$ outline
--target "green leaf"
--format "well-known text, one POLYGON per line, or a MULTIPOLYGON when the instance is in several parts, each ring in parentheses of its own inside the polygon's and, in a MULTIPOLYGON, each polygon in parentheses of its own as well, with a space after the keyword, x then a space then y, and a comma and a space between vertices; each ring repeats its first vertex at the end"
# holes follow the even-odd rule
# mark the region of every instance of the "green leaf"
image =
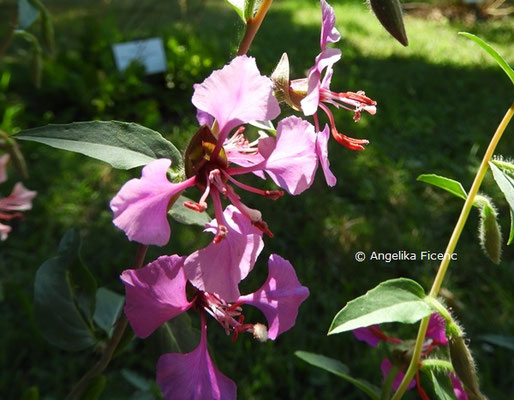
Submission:
POLYGON ((151 390, 152 384, 150 380, 131 370, 125 368, 121 370, 121 374, 125 380, 131 384, 137 389, 144 392, 151 390))
POLYGON ((166 158, 172 160, 172 170, 177 176, 182 168, 182 160, 181 155, 174 145, 165 139, 157 132, 137 124, 117 121, 89 121, 58 125, 49 125, 23 131, 14 136, 17 139, 39 142, 57 148, 80 153, 106 162, 119 169, 129 169, 147 164, 155 159, 166 158))
POLYGON ((101 374, 103 375, 98 375, 92 378, 84 392, 80 397, 80 400, 98 400, 103 392, 105 388, 107 379, 105 375, 101 374))
POLYGON ((213 219, 210 216, 207 212, 199 212, 189 209, 182 204, 186 201, 193 201, 186 197, 181 195, 173 205, 168 213, 173 219, 182 224, 191 225, 198 225, 203 227, 213 219))
POLYGON ((375 400, 379 400, 380 396, 380 389, 365 380, 354 378, 349 375, 350 372, 347 366, 337 360, 321 355, 303 351, 296 351, 295 355, 301 359, 312 365, 325 370, 336 375, 353 384, 371 398, 375 400))
POLYGON ((245 0, 225 0, 237 13, 244 23, 246 24, 245 13, 245 0))
POLYGON ((397 40, 404 46, 408 46, 408 40, 404 25, 402 9, 399 0, 370 0, 371 7, 377 18, 385 29, 397 40))
POLYGON ((435 186, 445 190, 451 193, 456 196, 466 200, 467 194, 460 182, 455 180, 434 174, 423 174, 418 176, 417 180, 423 182, 428 183, 435 186))
POLYGON ((191 319, 187 313, 183 313, 167 322, 157 329, 155 333, 151 335, 153 345, 157 347, 157 354, 168 353, 185 353, 190 352, 196 348, 200 340, 199 332, 193 329, 191 325, 191 319))
POLYGON ((55 346, 68 351, 77 351, 93 346, 96 342, 92 329, 91 320, 95 302, 96 283, 89 272, 81 263, 79 257, 79 238, 77 233, 71 230, 66 233, 59 246, 58 255, 44 262, 37 271, 34 286, 34 297, 35 317, 43 337, 55 346))
POLYGON ((513 83, 514 85, 514 71, 498 52, 494 49, 487 43, 480 38, 472 34, 465 32, 459 32, 458 34, 472 40, 476 43, 492 57, 504 71, 513 83))
POLYGON ((31 5, 28 0, 18 0, 18 28, 24 30, 31 26, 37 18, 39 14, 38 9, 31 5))
POLYGON ((425 295, 423 288, 416 282, 412 280, 404 278, 399 278, 386 281, 381 283, 375 288, 369 291, 364 295, 357 298, 347 303, 345 307, 336 314, 329 329, 328 335, 353 330, 359 328, 381 323, 391 322, 414 323, 427 316, 433 312, 430 306, 424 301, 425 295))
POLYGON ((514 350, 514 336, 501 335, 497 334, 486 334, 478 336, 479 339, 483 340, 495 345, 506 348, 510 350, 514 350))
POLYGON ((244 18, 245 22, 254 17, 255 5, 256 1, 254 0, 244 0, 244 18))
POLYGON ((435 394, 439 400, 457 400, 454 390, 449 377, 446 373, 432 371, 430 371, 431 378, 433 385, 435 394))
POLYGON ((507 244, 511 244, 514 237, 514 222, 513 218, 514 214, 514 180, 508 175, 504 173, 493 163, 489 161, 489 166, 493 174, 494 179, 502 192, 510 208, 511 224, 511 228, 509 236, 509 239, 507 244))
POLYGON ((121 295, 106 288, 100 287, 96 293, 96 306, 93 318, 94 322, 111 337, 114 329, 114 323, 118 320, 124 305, 124 296, 121 295))

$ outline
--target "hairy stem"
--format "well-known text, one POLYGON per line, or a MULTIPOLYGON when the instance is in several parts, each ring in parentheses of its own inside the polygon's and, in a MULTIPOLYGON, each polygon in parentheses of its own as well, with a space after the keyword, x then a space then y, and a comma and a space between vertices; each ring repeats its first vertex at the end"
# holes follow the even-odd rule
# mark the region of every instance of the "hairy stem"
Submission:
MULTIPOLYGON (((114 353, 122 338, 128 324, 128 320, 123 312, 115 324, 115 328, 112 336, 100 360, 89 370, 82 377, 73 388, 66 398, 65 400, 73 400, 80 399, 84 391, 93 378, 101 374, 106 369, 110 362, 114 353)), ((142 267, 148 246, 146 245, 139 245, 137 250, 133 268, 138 269, 142 267)))
POLYGON ((273 0, 263 0, 255 16, 247 20, 246 29, 243 39, 241 41, 238 51, 237 55, 243 55, 247 53, 250 46, 267 12, 271 5, 273 0))
MULTIPOLYGON (((448 244, 445 252, 449 254, 453 253, 455 249, 466 222, 476 196, 482 182, 487 171, 489 162, 501 137, 514 114, 514 104, 512 104, 499 125, 489 145, 483 158, 474 180, 448 244)), ((417 371, 422 348, 429 321, 429 317, 425 317, 420 324, 412 358, 406 373, 398 389, 391 400, 399 400, 403 395, 407 389, 409 383, 417 371)), ((444 257, 440 265, 429 294, 432 298, 437 296, 441 287, 450 262, 450 257, 444 257)))

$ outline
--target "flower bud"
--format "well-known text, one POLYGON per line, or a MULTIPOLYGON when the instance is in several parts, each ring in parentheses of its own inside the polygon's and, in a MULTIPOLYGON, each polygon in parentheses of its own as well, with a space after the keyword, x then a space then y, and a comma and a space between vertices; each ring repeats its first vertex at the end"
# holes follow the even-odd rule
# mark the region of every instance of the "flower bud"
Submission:
POLYGON ((479 233, 480 244, 486 254, 495 264, 499 264, 501 259, 501 252, 502 234, 496 218, 497 214, 491 203, 486 198, 486 201, 482 207, 480 216, 479 233))
POLYGON ((468 395, 469 400, 485 400, 486 398, 479 390, 478 380, 474 361, 468 348, 464 341, 463 336, 450 338, 449 342, 449 346, 451 361, 456 374, 463 384, 467 395, 468 395))
POLYGON ((297 111, 301 111, 300 101, 307 93, 307 79, 301 79, 290 82, 289 76, 290 68, 287 53, 284 53, 271 76, 273 83, 274 94, 279 102, 284 102, 297 111), (297 82, 298 81, 305 81, 305 85, 302 85, 303 95, 291 88, 293 82, 297 82), (305 86, 304 91, 303 86, 305 86))

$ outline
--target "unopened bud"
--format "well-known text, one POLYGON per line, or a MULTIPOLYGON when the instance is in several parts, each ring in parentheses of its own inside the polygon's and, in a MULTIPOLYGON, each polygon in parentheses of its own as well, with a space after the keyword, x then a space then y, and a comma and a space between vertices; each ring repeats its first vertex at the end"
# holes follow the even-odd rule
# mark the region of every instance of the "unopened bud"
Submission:
POLYGON ((485 400, 486 398, 480 391, 476 371, 475 364, 470 352, 462 336, 450 338, 449 342, 449 346, 451 361, 456 374, 463 384, 467 395, 470 400, 485 400))
POLYGON ((483 205, 480 216, 479 233, 479 237, 482 248, 486 254, 495 264, 499 264, 501 259, 501 252, 502 234, 496 218, 497 214, 489 200, 486 204, 483 205))
POLYGON ((253 326, 253 337, 261 342, 266 342, 268 338, 268 331, 266 326, 262 324, 258 323, 253 326))

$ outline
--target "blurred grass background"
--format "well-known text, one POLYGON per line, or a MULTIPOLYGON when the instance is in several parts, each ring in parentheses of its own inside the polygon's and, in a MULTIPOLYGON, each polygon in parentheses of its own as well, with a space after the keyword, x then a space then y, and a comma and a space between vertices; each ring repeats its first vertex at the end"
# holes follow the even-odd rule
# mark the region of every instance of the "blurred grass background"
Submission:
MULTIPOLYGON (((377 116, 364 115, 356 125, 348 112, 336 112, 337 126, 343 133, 371 140, 366 150, 357 154, 330 142, 330 161, 339 184, 328 189, 319 173, 313 187, 303 195, 272 202, 241 194, 246 204, 261 209, 276 237, 265 239, 265 249, 256 268, 242 286, 243 294, 259 287, 266 276, 266 258, 275 252, 292 261, 301 282, 310 288, 311 296, 301 307, 296 327, 273 343, 260 344, 245 336, 233 344, 213 322, 209 331, 210 351, 220 370, 237 383, 239 399, 362 399, 352 386, 295 358, 292 353, 299 349, 328 355, 350 365, 353 375, 379 383, 379 364, 384 354, 355 340, 351 334, 324 336, 334 315, 345 303, 386 279, 402 276, 412 278, 429 288, 437 267, 435 262, 355 262, 354 252, 443 251, 462 205, 459 199, 415 181, 420 173, 438 173, 460 181, 468 189, 490 138, 513 99, 510 81, 474 43, 456 35, 462 30, 478 34, 514 64, 514 19, 447 18, 444 13, 426 13, 421 17, 407 14, 405 19, 410 45, 404 49, 388 35, 363 3, 356 0, 332 0, 342 38, 338 45, 344 57, 336 66, 332 86, 335 91, 361 90, 378 102, 377 116)), ((0 63, 0 115, 3 129, 11 132, 40 125, 93 119, 133 121, 157 130, 182 149, 196 129, 195 110, 190 101, 193 86, 234 57, 243 28, 236 14, 221 0, 121 1, 47 0, 55 21, 58 54, 44 62, 42 87, 38 91, 31 83, 25 44, 16 40, 0 63), (156 36, 164 40, 169 72, 147 77, 138 65, 117 73, 110 48, 113 43, 156 36)), ((43 399, 61 399, 96 358, 88 352, 69 353, 50 347, 38 333, 31 304, 34 273, 42 262, 55 254, 60 237, 71 227, 79 227, 83 238, 83 257, 101 285, 123 293, 117 275, 131 264, 135 248, 112 224, 108 203, 122 184, 140 171, 122 172, 85 157, 30 143, 21 144, 32 175, 25 185, 39 194, 23 222, 17 222, 8 240, 0 243, 0 392, 3 399, 18 399, 27 387, 37 386, 43 399)), ((513 249, 504 247, 503 263, 496 267, 480 251, 477 236, 477 214, 473 211, 457 250, 459 260, 452 265, 445 285, 453 296, 454 312, 468 333, 478 366, 484 393, 492 399, 509 399, 514 385, 512 351, 480 341, 479 334, 512 334, 514 326, 513 275, 513 249)), ((270 74, 284 51, 290 56, 292 78, 303 77, 319 51, 320 9, 316 0, 276 0, 250 50, 263 74, 270 74)), ((158 353, 143 341, 134 341, 131 350, 113 361, 109 370, 105 399, 141 398, 118 370, 124 368, 153 380, 158 353)), ((150 250, 147 261, 161 254, 185 254, 207 243, 200 229, 172 225, 172 239, 166 247, 150 250)), ((482 188, 497 201, 505 237, 509 230, 508 209, 489 175, 482 188)), ((514 128, 510 125, 496 153, 508 156, 514 153, 514 128)), ((398 336, 414 337, 415 327, 386 326, 387 331, 398 336)), ((9 22, 15 2, 2 1, 0 20, 9 22)), ((4 197, 17 178, 12 171, 9 183, 1 186, 4 197)), ((262 318, 258 312, 250 312, 246 320, 262 318)), ((7 23, 0 28, 0 39, 5 35, 7 23)))

